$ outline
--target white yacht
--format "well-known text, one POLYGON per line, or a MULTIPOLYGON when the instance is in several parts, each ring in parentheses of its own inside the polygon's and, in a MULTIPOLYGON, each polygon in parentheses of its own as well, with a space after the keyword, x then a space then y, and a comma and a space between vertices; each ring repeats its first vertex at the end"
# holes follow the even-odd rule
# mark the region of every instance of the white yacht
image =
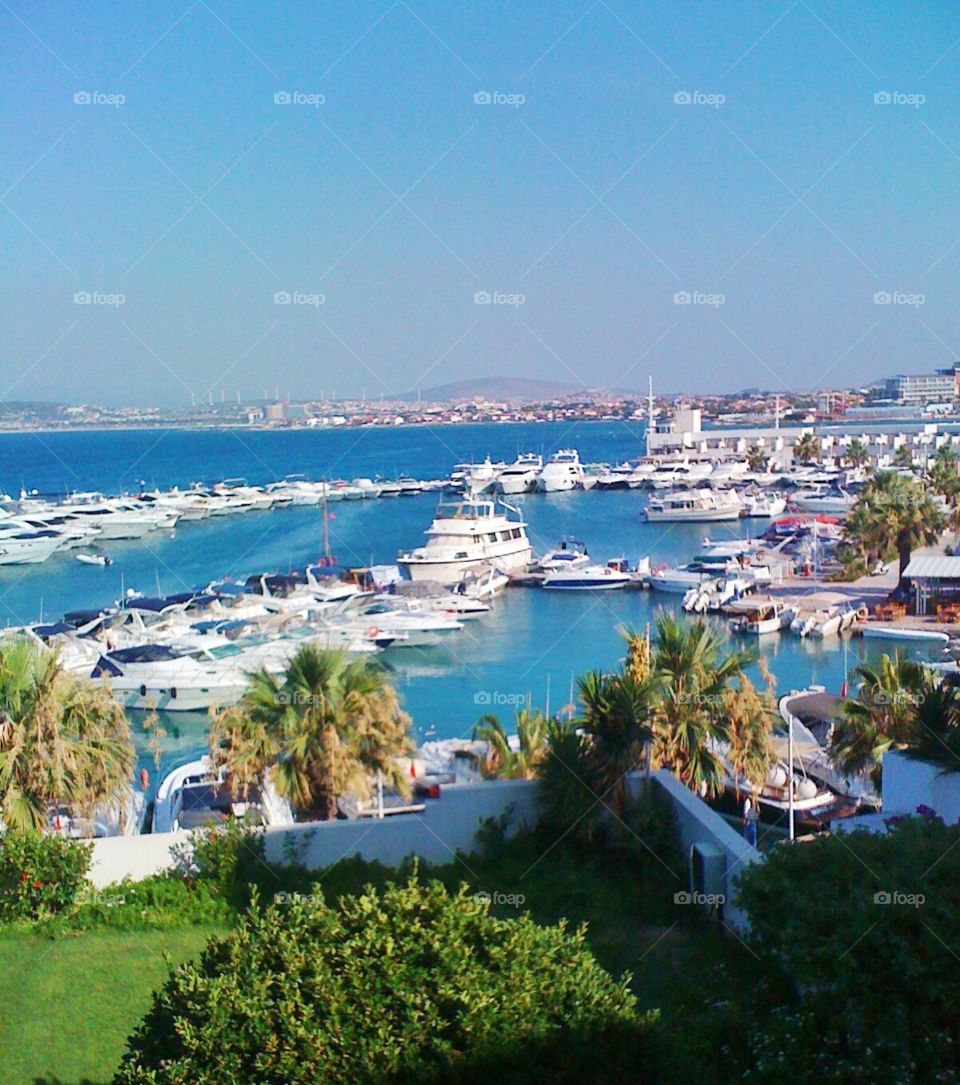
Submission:
POLYGON ((186 652, 170 646, 158 644, 143 644, 138 646, 103 652, 90 676, 108 684, 119 702, 126 708, 143 710, 186 711, 206 710, 215 704, 228 705, 235 703, 247 688, 247 669, 256 669, 238 656, 218 660, 212 652, 203 650, 186 652))
POLYGON ((684 459, 680 461, 669 461, 658 464, 650 473, 645 483, 654 489, 668 489, 680 486, 697 486, 711 475, 713 468, 710 462, 698 462, 690 463, 684 459))
POLYGON ((6 531, 0 530, 0 565, 23 564, 40 564, 67 543, 67 537, 52 531, 36 531, 14 528, 6 531))
POLYGON ((856 609, 846 595, 834 592, 820 592, 804 597, 800 602, 797 613, 790 625, 791 632, 803 638, 807 637, 822 638, 840 633, 852 625, 856 618, 856 609))
POLYGON ((797 491, 792 498, 792 504, 801 510, 806 512, 839 515, 845 515, 851 511, 856 501, 856 496, 841 488, 835 491, 797 491))
POLYGON ((536 484, 537 489, 542 492, 561 492, 583 487, 583 470, 577 450, 561 449, 551 456, 539 473, 536 484))
POLYGON ((691 588, 702 588, 714 585, 718 578, 715 574, 706 571, 700 566, 694 567, 687 565, 672 567, 662 564, 649 571, 648 582, 651 589, 669 593, 686 595, 691 588))
POLYGON ((518 572, 525 568, 531 558, 531 546, 526 533, 526 525, 517 509, 501 501, 502 511, 496 507, 498 503, 491 499, 466 498, 458 501, 441 501, 430 528, 426 532, 428 540, 425 545, 399 555, 397 562, 403 574, 411 580, 435 580, 447 585, 457 583, 467 571, 483 565, 494 565, 505 572, 518 572))
POLYGON ((789 627, 796 615, 796 607, 781 600, 769 599, 741 600, 731 604, 728 608, 735 616, 730 619, 730 628, 740 634, 759 636, 778 632, 789 627))
POLYGON ((545 572, 549 572, 586 566, 590 561, 586 546, 582 541, 571 539, 563 539, 557 548, 547 553, 536 562, 535 568, 545 572))
POLYGON ((750 518, 771 518, 781 515, 786 509, 787 502, 785 497, 779 493, 766 491, 758 493, 748 493, 741 495, 744 516, 750 518))
POLYGON ((735 491, 698 489, 694 490, 678 490, 659 496, 651 497, 644 514, 648 522, 713 522, 738 520, 741 514, 742 508, 739 496, 735 491))
POLYGON ((544 465, 540 454, 526 453, 519 455, 514 463, 504 468, 499 474, 496 481, 496 488, 505 495, 515 495, 525 493, 535 487, 538 475, 544 465))
POLYGON ((252 816, 265 825, 288 825, 293 823, 293 814, 287 801, 279 796, 268 781, 262 789, 254 788, 244 797, 233 795, 221 772, 218 777, 214 777, 209 756, 204 756, 174 769, 161 780, 155 797, 152 833, 162 833, 194 828, 225 821, 232 817, 242 818, 252 816))
POLYGON ((564 590, 606 590, 623 588, 632 582, 631 574, 626 568, 626 563, 618 558, 603 565, 577 565, 570 567, 555 569, 546 572, 542 584, 543 589, 564 590))

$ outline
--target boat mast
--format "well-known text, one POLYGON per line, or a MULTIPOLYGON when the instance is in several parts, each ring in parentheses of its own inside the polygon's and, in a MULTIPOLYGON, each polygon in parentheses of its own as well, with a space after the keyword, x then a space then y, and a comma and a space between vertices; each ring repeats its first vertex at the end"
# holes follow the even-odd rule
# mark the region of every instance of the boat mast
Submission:
POLYGON ((788 805, 789 839, 793 843, 795 836, 794 809, 794 778, 793 773, 794 751, 793 726, 793 714, 787 709, 788 735, 788 805))
POLYGON ((329 537, 327 507, 327 482, 324 480, 322 484, 322 537, 323 555, 325 559, 329 557, 329 537))
POLYGON ((652 445, 651 438, 651 434, 653 429, 654 405, 652 375, 648 375, 648 415, 646 435, 646 453, 648 457, 651 455, 651 449, 652 445))

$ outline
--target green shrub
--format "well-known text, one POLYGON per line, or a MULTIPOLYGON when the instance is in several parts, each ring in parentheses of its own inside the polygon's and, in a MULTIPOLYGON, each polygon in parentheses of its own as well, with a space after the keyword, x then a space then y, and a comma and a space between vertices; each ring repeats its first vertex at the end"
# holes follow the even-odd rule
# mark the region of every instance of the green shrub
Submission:
POLYGON ((72 907, 83 885, 90 863, 91 845, 50 834, 3 832, 0 836, 0 924, 26 919, 31 921, 62 912, 72 907))
POLYGON ((424 887, 414 881, 341 899, 333 909, 318 896, 292 898, 283 906, 249 910, 229 936, 211 941, 200 959, 174 970, 130 1042, 115 1085, 318 1085, 323 1082, 390 1083, 419 1081, 578 1082, 601 1079, 610 1082, 641 1080, 648 1019, 638 1014, 626 980, 616 982, 599 967, 586 946, 583 929, 571 934, 564 926, 539 927, 528 918, 501 920, 489 915, 488 904, 462 888, 452 896, 436 881, 424 887))
MULTIPOLYGON (((914 1066, 906 1081, 953 1081, 960 1049, 960 980, 956 919, 960 911, 960 826, 945 826, 938 818, 912 817, 889 823, 886 835, 861 831, 773 849, 764 862, 747 867, 738 881, 739 901, 749 917, 752 949, 759 958, 758 972, 779 980, 784 1008, 797 1015, 811 1037, 819 1031, 829 1049, 857 1064, 857 1052, 882 1052, 888 1066, 914 1066)), ((760 1040, 771 1043, 784 1066, 791 1065, 796 1056, 772 1024, 757 1031, 760 1040)), ((766 998, 764 1019, 778 1017, 774 997, 766 998)), ((882 1080, 868 1075, 847 1077, 843 1081, 882 1080)))
POLYGON ((662 869, 665 867, 679 877, 685 873, 685 863, 679 828, 673 806, 667 797, 654 785, 645 785, 637 799, 630 804, 624 818, 624 829, 619 835, 619 842, 642 866, 662 869))
POLYGON ((117 930, 172 929, 186 925, 209 925, 228 922, 234 917, 234 909, 217 887, 208 882, 188 880, 177 874, 165 872, 136 881, 126 880, 99 890, 91 890, 64 923, 70 930, 109 929, 117 930))

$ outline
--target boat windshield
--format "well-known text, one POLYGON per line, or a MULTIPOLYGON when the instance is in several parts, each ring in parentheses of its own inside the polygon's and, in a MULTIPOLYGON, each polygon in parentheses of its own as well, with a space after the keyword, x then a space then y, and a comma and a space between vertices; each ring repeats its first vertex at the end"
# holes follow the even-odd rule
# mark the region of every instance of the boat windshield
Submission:
POLYGON ((494 507, 492 502, 474 501, 463 501, 461 502, 441 502, 438 506, 435 516, 436 519, 478 519, 494 516, 494 507))

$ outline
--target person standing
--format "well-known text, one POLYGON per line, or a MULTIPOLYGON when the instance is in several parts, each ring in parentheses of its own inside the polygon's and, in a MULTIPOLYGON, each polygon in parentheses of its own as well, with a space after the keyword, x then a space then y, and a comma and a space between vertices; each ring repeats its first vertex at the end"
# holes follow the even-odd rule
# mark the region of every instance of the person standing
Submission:
POLYGON ((759 813, 757 803, 748 796, 745 800, 743 810, 743 818, 744 836, 748 844, 753 847, 757 847, 759 813))

